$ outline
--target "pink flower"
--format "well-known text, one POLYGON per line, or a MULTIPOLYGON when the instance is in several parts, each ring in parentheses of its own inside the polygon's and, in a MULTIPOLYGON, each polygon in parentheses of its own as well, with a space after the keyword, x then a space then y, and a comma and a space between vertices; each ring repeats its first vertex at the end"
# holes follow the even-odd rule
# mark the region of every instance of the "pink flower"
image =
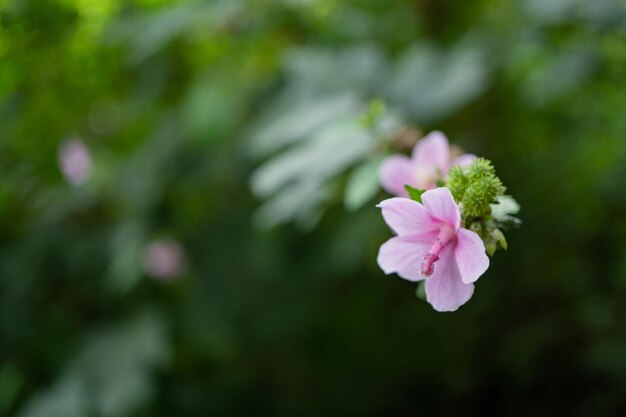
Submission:
POLYGON ((382 209, 382 215, 388 225, 397 235, 386 242, 380 248, 377 261, 380 267, 387 274, 396 273, 401 277, 410 281, 419 281, 425 279, 426 300, 438 311, 454 311, 470 299, 474 290, 474 282, 487 270, 489 263, 484 244, 477 234, 460 226, 460 212, 448 188, 437 188, 426 192, 422 196, 422 204, 406 198, 393 198, 382 201, 378 206, 382 209))
POLYGON ((381 165, 379 175, 382 187, 391 194, 404 197, 408 196, 404 185, 409 185, 415 188, 427 190, 435 188, 437 179, 445 176, 452 165, 470 165, 476 155, 464 154, 452 160, 448 140, 442 132, 433 131, 416 143, 411 158, 403 155, 393 155, 385 159, 381 165))
POLYGON ((81 185, 89 179, 92 171, 92 159, 88 149, 80 139, 76 138, 72 138, 65 141, 60 147, 58 156, 59 160, 59 165, 63 174, 68 182, 75 186, 81 185))
POLYGON ((182 273, 185 268, 185 255, 182 247, 176 240, 170 239, 161 239, 151 242, 146 248, 144 254, 144 269, 146 274, 156 279, 165 280, 173 279, 182 273))

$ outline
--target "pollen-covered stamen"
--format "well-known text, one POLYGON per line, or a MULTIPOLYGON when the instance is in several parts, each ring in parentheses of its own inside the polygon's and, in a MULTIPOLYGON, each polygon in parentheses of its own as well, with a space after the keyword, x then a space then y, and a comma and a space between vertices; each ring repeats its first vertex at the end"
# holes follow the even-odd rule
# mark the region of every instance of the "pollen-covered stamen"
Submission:
POLYGON ((424 256, 424 261, 420 266, 420 273, 426 277, 427 277, 431 276, 434 271, 434 262, 436 262, 439 258, 438 256, 430 253, 429 253, 424 256))
POLYGON ((432 245, 428 253, 424 256, 422 264, 420 266, 420 273, 426 277, 432 276, 435 266, 435 262, 439 260, 439 255, 443 249, 452 239, 455 235, 454 229, 447 225, 442 225, 439 235, 432 245))

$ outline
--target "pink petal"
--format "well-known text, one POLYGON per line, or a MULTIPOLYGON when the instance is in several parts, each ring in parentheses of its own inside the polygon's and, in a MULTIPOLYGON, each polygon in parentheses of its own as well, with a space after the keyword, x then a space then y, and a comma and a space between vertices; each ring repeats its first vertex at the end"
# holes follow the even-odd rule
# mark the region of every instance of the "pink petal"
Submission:
POLYGON ((438 131, 433 131, 419 141, 416 145, 413 151, 412 158, 416 165, 416 166, 421 167, 429 166, 439 168, 443 173, 447 172, 449 160, 449 145, 448 140, 442 132, 438 131))
POLYGON ((381 184, 384 189, 391 194, 404 197, 408 196, 404 186, 413 182, 414 171, 415 171, 413 164, 409 158, 403 155, 394 155, 385 159, 382 163, 379 170, 379 175, 381 184))
POLYGON ((422 196, 422 201, 424 206, 432 218, 436 219, 445 223, 457 230, 460 226, 460 214, 458 206, 455 202, 448 188, 441 187, 427 191, 422 196))
POLYGON ((406 198, 395 197, 383 201, 376 206, 381 208, 383 217, 385 221, 388 225, 396 234, 401 236, 405 235, 435 231, 439 229, 439 222, 433 220, 423 205, 413 200, 406 198))
POLYGON ((59 161, 62 173, 72 185, 77 186, 87 181, 91 175, 92 171, 93 162, 89 151, 82 140, 78 138, 72 138, 65 141, 61 146, 59 150, 59 161))
POLYGON ((175 278, 183 272, 185 268, 185 255, 182 246, 176 240, 164 238, 151 242, 146 248, 144 254, 144 268, 147 274, 153 278, 166 280, 175 278))
POLYGON ((472 297, 474 290, 474 285, 463 283, 460 273, 456 264, 452 245, 447 245, 440 254, 440 259, 435 264, 435 269, 432 275, 426 279, 425 284, 426 299, 432 305, 434 309, 441 312, 454 311, 467 302, 472 297))
POLYGON ((475 282, 489 267, 489 259, 485 251, 485 247, 481 238, 475 232, 462 228, 457 231, 457 242, 454 254, 459 271, 463 282, 467 284, 475 282))
POLYGON ((452 161, 451 166, 457 166, 455 165, 463 166, 463 167, 471 165, 474 160, 475 158, 476 160, 476 155, 472 154, 463 154, 456 158, 452 161))
POLYGON ((377 260, 379 267, 387 274, 396 273, 401 277, 410 281, 418 281, 425 278, 420 272, 420 266, 424 256, 428 251, 434 239, 436 239, 436 233, 427 233, 403 236, 397 236, 390 239, 381 246, 379 252, 377 260))

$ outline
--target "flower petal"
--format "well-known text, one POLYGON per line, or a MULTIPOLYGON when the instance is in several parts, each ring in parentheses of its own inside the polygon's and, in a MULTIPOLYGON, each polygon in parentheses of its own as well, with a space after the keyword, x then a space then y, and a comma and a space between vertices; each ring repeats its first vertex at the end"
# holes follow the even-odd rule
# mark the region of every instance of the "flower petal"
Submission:
POLYGON ((457 240, 454 254, 459 271, 463 282, 467 284, 475 282, 489 267, 489 259, 485 251, 485 247, 483 241, 475 232, 462 228, 457 231, 457 240))
POLYGON ((413 151, 412 158, 417 167, 432 166, 440 169, 443 175, 447 172, 449 160, 449 145, 447 137, 441 131, 433 131, 419 141, 416 145, 413 151))
POLYGON ((430 215, 433 218, 444 222, 456 230, 460 227, 460 214, 458 206, 455 202, 448 188, 442 187, 427 191, 422 196, 422 201, 424 206, 430 215))
POLYGON ((452 161, 451 166, 456 166, 458 165, 463 167, 471 165, 474 160, 477 156, 473 154, 464 154, 459 156, 452 161))
POLYGON ((410 281, 418 281, 425 278, 420 272, 420 266, 424 256, 428 251, 432 243, 436 238, 436 232, 425 233, 403 236, 397 236, 390 239, 381 246, 379 252, 377 260, 379 267, 387 274, 396 273, 401 277, 410 281))
POLYGON ((423 205, 411 199, 397 197, 382 201, 376 206, 381 208, 383 217, 388 225, 398 236, 435 231, 439 229, 439 222, 433 220, 423 205))
POLYGON ((379 170, 379 176, 382 187, 391 194, 404 197, 408 196, 404 186, 412 183, 415 170, 413 164, 409 158, 403 155, 394 155, 385 159, 382 163, 379 170))
POLYGON ((467 302, 472 297, 474 290, 474 284, 466 284, 462 281, 460 273, 456 264, 452 245, 447 245, 440 254, 440 259, 435 264, 435 268, 433 273, 425 282, 426 299, 432 305, 434 309, 441 312, 454 311, 467 302))

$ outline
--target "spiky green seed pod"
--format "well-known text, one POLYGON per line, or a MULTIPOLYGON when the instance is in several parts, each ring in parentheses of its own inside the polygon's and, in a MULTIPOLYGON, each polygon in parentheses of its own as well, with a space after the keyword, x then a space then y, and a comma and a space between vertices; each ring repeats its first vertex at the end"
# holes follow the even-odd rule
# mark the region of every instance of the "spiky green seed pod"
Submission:
POLYGON ((491 204, 495 202, 497 197, 503 194, 505 189, 500 180, 495 174, 495 170, 491 162, 483 158, 476 158, 470 166, 466 167, 462 167, 458 166, 451 169, 447 179, 447 185, 456 201, 462 206, 463 212, 463 218, 466 223, 476 220, 483 219, 487 219, 491 213, 491 204))
POLYGON ((464 168, 458 165, 451 168, 449 172, 447 180, 445 186, 449 188, 453 197, 457 203, 460 203, 466 188, 467 188, 468 179, 464 172, 464 168))

